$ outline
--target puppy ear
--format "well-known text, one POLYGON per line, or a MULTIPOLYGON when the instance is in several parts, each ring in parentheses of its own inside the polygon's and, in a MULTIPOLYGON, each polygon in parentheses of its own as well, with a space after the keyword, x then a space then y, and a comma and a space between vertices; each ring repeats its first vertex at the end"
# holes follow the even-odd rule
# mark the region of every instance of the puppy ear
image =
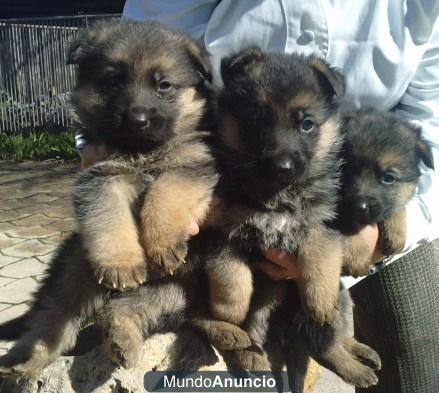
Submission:
POLYGON ((96 35, 95 31, 88 29, 86 29, 79 32, 77 37, 71 44, 68 50, 67 56, 67 60, 66 64, 69 65, 74 64, 78 65, 93 52, 93 42, 96 35))
POLYGON ((425 140, 421 137, 416 144, 416 148, 417 154, 427 167, 434 170, 434 160, 430 144, 425 140))
POLYGON ((191 39, 185 37, 184 44, 187 52, 193 64, 204 80, 205 78, 208 82, 212 82, 212 76, 210 63, 207 51, 201 48, 198 44, 194 43, 191 39))
POLYGON ((337 96, 339 98, 343 97, 345 92, 345 79, 342 73, 331 67, 323 60, 316 57, 312 57, 310 63, 319 79, 324 87, 325 87, 329 94, 337 96))
POLYGON ((247 74, 251 69, 254 71, 254 67, 261 63, 265 56, 261 49, 257 47, 250 47, 239 52, 235 54, 224 58, 221 62, 221 75, 225 85, 238 76, 247 74))

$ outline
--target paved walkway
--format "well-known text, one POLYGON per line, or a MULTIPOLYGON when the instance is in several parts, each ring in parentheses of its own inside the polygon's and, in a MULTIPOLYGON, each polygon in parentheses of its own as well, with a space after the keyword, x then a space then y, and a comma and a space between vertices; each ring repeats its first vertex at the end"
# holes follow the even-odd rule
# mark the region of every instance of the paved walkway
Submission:
MULTIPOLYGON (((71 204, 71 187, 79 169, 77 164, 67 164, 55 161, 18 163, 10 161, 0 161, 0 323, 19 315, 27 309, 31 294, 36 288, 57 245, 73 228, 71 204)), ((353 393, 354 389, 345 384, 333 374, 326 371, 314 393, 353 393)), ((435 242, 436 254, 439 260, 439 242, 435 242)), ((5 344, 0 342, 0 351, 5 349, 5 344)))
POLYGON ((78 164, 66 164, 55 161, 18 163, 10 161, 0 161, 0 323, 18 315, 27 309, 27 303, 31 294, 36 288, 50 258, 57 245, 73 226, 71 206, 71 187, 78 169, 78 164))

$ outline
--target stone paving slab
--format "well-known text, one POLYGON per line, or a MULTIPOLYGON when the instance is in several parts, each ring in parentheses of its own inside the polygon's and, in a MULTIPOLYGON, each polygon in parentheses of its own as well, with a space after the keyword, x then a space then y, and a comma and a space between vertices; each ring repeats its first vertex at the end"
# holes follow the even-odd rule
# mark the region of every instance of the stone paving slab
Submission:
MULTIPOLYGON (((20 305, 8 308, 0 314, 0 323, 2 323, 25 313, 29 308, 26 304, 20 304, 20 305)), ((0 348, 4 345, 0 344, 0 348)), ((2 342, 0 341, 0 343, 4 343, 2 342)))
POLYGON ((40 275, 44 273, 47 267, 46 265, 35 258, 28 258, 4 267, 1 271, 2 276, 9 278, 14 278, 19 279, 29 277, 35 277, 40 275))
POLYGON ((10 237, 5 233, 1 233, 0 231, 0 250, 2 250, 6 248, 8 248, 14 245, 24 241, 24 239, 20 238, 16 238, 10 237))
MULTIPOLYGON (((18 242, 19 241, 23 241, 23 239, 44 239, 48 237, 55 236, 59 233, 59 231, 50 227, 47 228, 40 226, 41 224, 37 226, 17 226, 6 231, 4 233, 9 240, 18 242)), ((0 236, 0 250, 1 248, 1 242, 2 238, 0 236)))
MULTIPOLYGON (((14 278, 6 277, 0 277, 0 288, 6 285, 11 283, 12 282, 16 280, 14 278)), ((3 306, 0 306, 0 313, 3 309, 7 308, 6 304, 3 304, 3 306)))
MULTIPOLYGON (((2 304, 6 303, 13 305, 18 305, 30 300, 32 294, 38 286, 38 282, 30 276, 26 278, 18 279, 9 284, 2 287, 0 289, 2 304)), ((0 319, 4 317, 2 312, 0 314, 0 319)))
POLYGON ((50 262, 54 255, 54 252, 52 252, 45 255, 37 256, 36 258, 41 262, 46 264, 50 262))
POLYGON ((44 255, 48 253, 54 249, 53 245, 44 244, 37 239, 30 239, 1 250, 5 256, 19 257, 26 258, 31 258, 35 256, 44 255))
POLYGON ((0 161, 0 318, 0 322, 16 317, 27 309, 31 293, 37 288, 55 248, 73 227, 70 193, 72 185, 80 171, 78 163, 66 163, 53 160, 42 162, 26 162, 0 161))
MULTIPOLYGON (((17 262, 23 258, 17 257, 13 257, 2 255, 0 250, 0 268, 11 264, 17 262)), ((0 271, 0 277, 1 275, 1 269, 0 271)), ((0 299, 1 301, 1 297, 0 299)), ((24 242, 24 239, 23 240, 24 242)))

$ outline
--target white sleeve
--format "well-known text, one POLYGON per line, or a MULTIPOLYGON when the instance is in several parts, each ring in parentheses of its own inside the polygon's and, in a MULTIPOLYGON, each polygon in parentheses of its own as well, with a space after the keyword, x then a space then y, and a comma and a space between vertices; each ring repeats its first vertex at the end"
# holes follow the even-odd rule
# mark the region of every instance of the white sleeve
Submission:
POLYGON ((422 127, 423 131, 423 137, 431 144, 433 151, 435 171, 422 166, 422 175, 420 179, 416 194, 407 207, 407 233, 406 252, 412 249, 422 241, 430 241, 439 237, 439 21, 435 25, 426 51, 419 65, 415 74, 395 110, 396 114, 422 127))
POLYGON ((213 12, 219 1, 215 0, 181 0, 177 1, 173 0, 127 0, 123 11, 122 20, 146 21, 150 21, 154 20, 162 23, 172 29, 184 31, 196 39, 201 39, 204 35, 207 24, 213 12))

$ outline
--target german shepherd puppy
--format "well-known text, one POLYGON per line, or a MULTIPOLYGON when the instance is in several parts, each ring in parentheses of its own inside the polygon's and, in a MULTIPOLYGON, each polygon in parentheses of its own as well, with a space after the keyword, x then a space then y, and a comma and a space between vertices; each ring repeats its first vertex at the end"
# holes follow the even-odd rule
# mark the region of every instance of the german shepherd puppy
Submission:
POLYGON ((297 326, 297 335, 303 331, 316 358, 347 381, 358 386, 368 386, 377 382, 375 372, 356 358, 364 359, 379 368, 379 358, 374 351, 345 335, 344 318, 346 300, 340 299, 340 278, 343 256, 343 243, 341 234, 328 228, 327 222, 335 218, 339 182, 341 135, 337 99, 344 95, 344 78, 319 58, 280 54, 266 54, 254 47, 223 60, 221 69, 225 87, 219 98, 220 136, 223 146, 220 167, 221 177, 217 190, 224 202, 224 210, 213 224, 218 229, 217 239, 223 239, 221 251, 207 260, 207 273, 209 278, 211 314, 218 321, 194 320, 195 325, 199 326, 214 346, 224 350, 234 349, 228 356, 230 362, 236 367, 249 370, 266 370, 271 366, 263 350, 269 335, 270 321, 277 310, 284 310, 277 323, 291 332, 297 326), (274 247, 299 256, 300 276, 295 283, 272 282, 254 269, 254 262, 262 259, 261 250, 274 247), (245 348, 249 341, 241 341, 243 330, 247 332, 252 346, 245 348), (300 312, 300 305, 295 298, 300 298, 305 313, 300 312), (288 294, 295 285, 294 296, 288 294), (368 355, 359 356, 360 349, 368 355))
POLYGON ((226 239, 222 254, 207 262, 210 290, 211 310, 215 318, 240 325, 247 315, 252 294, 252 260, 262 258, 261 249, 277 248, 299 256, 301 272, 298 285, 303 305, 312 318, 321 323, 332 321, 339 294, 339 282, 342 260, 342 239, 338 233, 329 229, 324 222, 334 218, 340 166, 338 156, 342 140, 339 128, 339 117, 336 99, 344 93, 344 78, 320 59, 295 55, 265 54, 255 47, 223 60, 222 73, 225 87, 219 98, 220 138, 223 144, 223 156, 220 160, 222 177, 217 191, 225 202, 224 219, 219 224, 226 239))
POLYGON ((421 129, 391 114, 368 109, 346 114, 343 118, 343 131, 345 138, 342 154, 343 161, 341 197, 339 202, 336 226, 343 234, 347 235, 345 249, 344 267, 345 273, 355 276, 368 275, 370 260, 364 257, 370 253, 358 233, 364 225, 376 223, 379 228, 384 255, 390 256, 402 251, 406 241, 406 227, 405 206, 414 194, 420 174, 419 165, 421 161, 432 170, 434 166, 430 145, 421 137, 421 129))
POLYGON ((165 275, 176 269, 186 256, 189 224, 194 221, 201 222, 208 208, 217 177, 213 158, 205 141, 207 134, 203 129, 210 94, 205 83, 211 79, 207 55, 196 43, 184 35, 170 31, 158 24, 134 24, 112 22, 99 24, 82 32, 70 48, 67 62, 79 65, 76 85, 73 95, 73 104, 89 141, 105 142, 113 154, 107 159, 82 173, 73 190, 78 230, 62 244, 50 265, 47 276, 36 294, 30 311, 23 316, 0 327, 0 339, 19 339, 13 348, 0 359, 0 374, 20 374, 35 375, 58 356, 74 346, 79 329, 100 309, 112 293, 100 283, 110 288, 122 290, 135 287, 146 280, 151 270, 165 275))

